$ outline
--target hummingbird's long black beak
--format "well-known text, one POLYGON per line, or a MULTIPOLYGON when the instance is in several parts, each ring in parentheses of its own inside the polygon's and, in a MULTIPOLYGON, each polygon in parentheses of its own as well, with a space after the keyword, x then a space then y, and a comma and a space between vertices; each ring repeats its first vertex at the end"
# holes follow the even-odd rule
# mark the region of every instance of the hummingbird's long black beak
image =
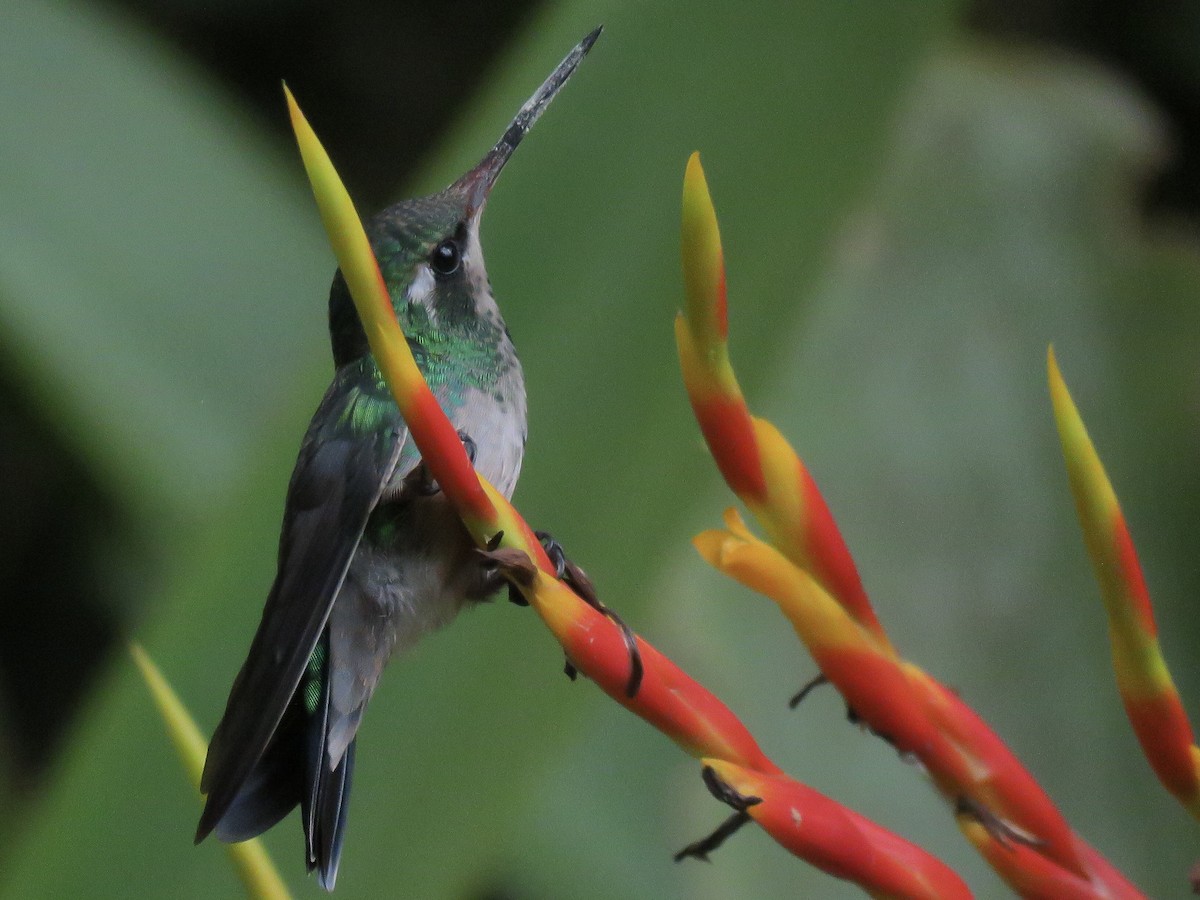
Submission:
POLYGON ((538 89, 521 108, 496 144, 475 167, 459 179, 455 186, 469 194, 469 210, 473 213, 482 206, 501 171, 521 141, 574 72, 601 33, 603 26, 599 26, 587 35, 568 54, 538 89))

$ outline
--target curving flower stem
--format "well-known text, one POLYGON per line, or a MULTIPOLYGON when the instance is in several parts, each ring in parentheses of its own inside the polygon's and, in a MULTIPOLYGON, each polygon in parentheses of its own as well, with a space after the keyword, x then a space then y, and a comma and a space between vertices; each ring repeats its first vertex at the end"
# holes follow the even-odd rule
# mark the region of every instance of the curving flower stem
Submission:
POLYGON ((292 124, 323 220, 374 354, 426 465, 476 541, 517 586, 561 645, 572 663, 613 698, 660 730, 685 750, 733 781, 751 777, 764 794, 755 820, 786 849, 839 877, 853 879, 875 897, 969 898, 965 884, 949 868, 914 845, 788 778, 768 759, 746 727, 716 697, 643 639, 636 638, 645 672, 635 696, 626 695, 630 658, 621 629, 558 580, 541 545, 517 511, 473 469, 456 433, 429 390, 411 356, 359 218, 326 153, 285 86, 292 124))
MULTIPOLYGON (((189 781, 199 798, 201 777, 208 744, 194 720, 165 677, 140 644, 130 643, 128 649, 157 707, 189 781)), ((225 851, 248 896, 254 900, 290 900, 291 896, 260 839, 254 838, 246 841, 224 844, 225 851)))

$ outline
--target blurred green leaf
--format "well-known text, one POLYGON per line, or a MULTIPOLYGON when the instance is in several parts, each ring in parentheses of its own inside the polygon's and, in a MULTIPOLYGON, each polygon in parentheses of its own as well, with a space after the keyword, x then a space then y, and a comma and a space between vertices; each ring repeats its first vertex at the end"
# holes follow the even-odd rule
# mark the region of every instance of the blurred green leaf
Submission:
MULTIPOLYGON (((693 526, 678 524, 689 492, 710 475, 677 381, 670 326, 678 295, 678 189, 687 153, 700 146, 711 165, 739 175, 726 193, 739 248, 755 247, 755 259, 801 261, 800 266, 758 265, 741 287, 762 279, 738 313, 744 333, 765 343, 764 362, 787 346, 772 323, 794 309, 796 279, 812 279, 830 228, 876 162, 893 104, 928 40, 942 29, 943 13, 933 6, 916 16, 902 3, 860 12, 805 9, 769 14, 714 3, 681 17, 670 3, 612 7, 601 44, 510 165, 490 205, 484 236, 494 283, 526 361, 532 408, 532 438, 520 503, 536 525, 554 528, 603 583, 605 595, 635 616, 661 546, 682 547, 693 526)), ((602 802, 633 773, 669 772, 680 756, 666 741, 589 689, 560 678, 560 653, 532 617, 501 605, 476 611, 393 667, 365 725, 339 895, 373 896, 399 884, 413 896, 463 896, 498 884, 534 885, 596 852, 621 860, 619 884, 645 896, 683 896, 694 878, 670 862, 670 852, 719 816, 689 766, 686 784, 693 821, 658 832, 679 810, 667 797, 678 779, 660 779, 649 794, 660 814, 602 802), (614 762, 606 778, 567 800, 575 818, 595 818, 596 839, 587 847, 545 849, 556 817, 533 820, 579 753, 614 762), (616 740, 580 748, 579 729, 590 717, 608 723, 616 740)), ((214 846, 190 847, 194 811, 170 767, 156 758, 162 738, 129 699, 136 686, 121 674, 98 696, 7 882, 13 893, 119 893, 134 884, 141 893, 200 896, 233 889, 214 846), (69 845, 72 866, 54 865, 69 845)), ((299 411, 268 440, 245 451, 248 467, 199 535, 189 535, 147 641, 205 725, 215 722, 258 615, 270 579, 283 485, 305 421, 299 411)), ((532 29, 471 120, 454 138, 425 185, 441 183, 479 156, 551 65, 596 22, 582 4, 555 9, 532 29)), ((199 353, 239 360, 245 341, 272 340, 279 308, 261 292, 238 287, 232 300, 256 311, 255 321, 233 320, 221 335, 189 335, 199 353)), ((323 272, 294 274, 308 283, 290 321, 320 327, 329 268, 322 248, 323 272)), ((325 350, 285 353, 266 343, 254 363, 286 380, 291 359, 325 366, 325 350)), ((286 823, 267 838, 284 871, 302 864, 298 827, 286 823)), ((257 253, 283 233, 261 224, 245 243, 257 253)), ((319 391, 308 383, 295 385, 296 410, 311 410, 319 391)), ((553 896, 616 888, 554 880, 553 896)), ((164 62, 153 56, 140 62, 141 77, 153 84, 164 62)), ((195 128, 225 132, 225 124, 204 117, 195 128)), ((311 205, 297 219, 318 228, 311 205)), ((794 878, 797 864, 783 858, 781 869, 794 878)), ((766 367, 751 372, 750 383, 763 383, 766 367)), ((270 206, 247 189, 246 204, 270 206)), ((235 415, 259 415, 231 401, 235 415)))
MULTIPOLYGON (((11 809, 16 808, 22 800, 18 795, 14 766, 10 719, 6 709, 0 704, 0 808, 11 809)), ((6 819, 0 826, 0 841, 6 840, 16 824, 6 819)))
MULTIPOLYGON (((1108 664, 1104 614, 1089 569, 1057 447, 1042 367, 1049 342, 1071 372, 1103 452, 1124 455, 1123 473, 1109 469, 1128 509, 1158 606, 1168 612, 1192 594, 1179 590, 1191 575, 1190 554, 1164 552, 1195 530, 1194 500, 1172 496, 1194 478, 1169 460, 1196 456, 1195 404, 1185 402, 1200 325, 1193 298, 1200 290, 1195 248, 1160 248, 1161 235, 1142 233, 1134 190, 1163 154, 1161 124, 1143 99, 1097 69, 1038 53, 965 46, 931 59, 904 106, 877 185, 840 232, 837 249, 793 335, 795 351, 758 407, 795 440, 839 520, 883 621, 900 650, 961 692, 1020 754, 1076 827, 1153 897, 1180 891, 1193 855, 1188 820, 1162 795, 1124 720, 1108 664), (1143 483, 1140 508, 1125 496, 1124 483, 1143 483), (1171 505, 1192 507, 1191 514, 1171 515, 1171 505)), ((786 689, 812 672, 775 639, 765 646, 762 632, 772 620, 753 596, 693 573, 685 552, 676 571, 688 571, 662 642, 675 647, 703 616, 711 618, 701 651, 717 671, 740 670, 733 708, 746 711, 767 745, 796 747, 784 765, 947 859, 985 897, 1002 889, 952 832, 922 780, 836 724, 837 698, 816 694, 794 718, 780 714, 786 689)), ((1174 669, 1196 653, 1163 629, 1174 669)), ((726 857, 716 897, 744 873, 726 857)), ((734 361, 753 360, 755 347, 734 334, 734 361)), ((719 171, 706 165, 726 235, 719 171)), ((731 283, 746 263, 729 254, 731 283)), ((734 847, 754 867, 770 863, 734 847)), ((735 289, 729 300, 735 316, 743 296, 735 289)))
MULTIPOLYGON (((1196 448, 1191 351, 1196 345, 1196 270, 1190 249, 1150 250, 1139 239, 1131 186, 1160 155, 1159 125, 1141 99, 1096 71, 1038 55, 946 48, 947 9, 931 5, 758 7, 657 2, 608 6, 605 37, 505 172, 483 226, 491 276, 525 363, 531 401, 531 444, 517 502, 533 524, 554 530, 625 618, 731 704, 790 772, 895 828, 953 864, 985 895, 999 890, 926 785, 882 744, 847 726, 835 696, 818 693, 791 715, 784 703, 812 669, 775 611, 706 570, 686 542, 731 502, 704 452, 677 375, 670 324, 680 296, 677 207, 687 153, 700 148, 721 221, 729 269, 733 354, 749 397, 795 441, 824 489, 897 645, 973 701, 1034 768, 1075 824, 1153 895, 1177 891, 1188 866, 1189 823, 1157 788, 1124 724, 1107 667, 1103 621, 1061 473, 1042 373, 1045 345, 1053 340, 1127 509, 1164 621, 1185 621, 1191 563, 1179 534, 1195 533, 1195 503, 1171 496, 1196 448), (1133 406, 1126 386, 1173 380, 1180 398, 1133 406)), ((0 61, 25 79, 51 51, 80 58, 96 104, 159 97, 130 118, 45 101, 35 147, 0 152, 28 157, 83 152, 37 192, 52 195, 58 231, 36 232, 0 211, 2 227, 38 252, 0 251, 0 327, 20 341, 31 376, 119 484, 175 503, 202 526, 182 535, 146 641, 207 727, 216 721, 270 584, 283 485, 328 364, 319 340, 330 262, 295 159, 274 157, 191 74, 114 26, 34 5, 42 17, 0 61), (52 284, 44 275, 63 234, 79 234, 125 258, 102 226, 134 194, 162 211, 129 246, 153 248, 97 287, 83 312, 43 302, 88 281, 95 259, 52 284), (88 144, 63 122, 112 121, 119 136, 88 144), (194 190, 234 183, 239 199, 176 199, 183 175, 194 190), (167 373, 128 401, 123 386, 161 369, 167 373), (196 277, 174 281, 174 249, 196 277), (199 158, 156 161, 188 144, 199 158), (105 163, 99 181, 66 175, 105 163), (174 492, 182 459, 190 485, 174 492)), ((466 897, 494 890, 545 897, 855 896, 749 830, 722 849, 713 866, 673 865, 669 856, 724 816, 676 748, 592 689, 560 678, 558 650, 531 616, 499 603, 473 612, 393 666, 365 722, 338 896, 466 897)), ((215 846, 190 847, 195 810, 127 666, 103 685, 2 883, 15 896, 79 895, 212 896, 237 889, 215 846)), ((421 183, 438 187, 479 157, 529 91, 596 19, 582 3, 556 6, 531 28, 421 183)), ((287 875, 303 866, 299 826, 287 821, 266 840, 287 875)), ((1166 651, 1179 672, 1195 657, 1164 628, 1166 651)))
POLYGON ((0 36, 0 198, 0 323, 6 345, 64 435, 86 452, 124 499, 193 515, 216 498, 243 466, 246 452, 280 404, 292 403, 295 379, 324 362, 321 317, 289 301, 319 295, 331 259, 289 157, 277 154, 191 69, 120 20, 80 4, 31 0, 8 12, 0 36))

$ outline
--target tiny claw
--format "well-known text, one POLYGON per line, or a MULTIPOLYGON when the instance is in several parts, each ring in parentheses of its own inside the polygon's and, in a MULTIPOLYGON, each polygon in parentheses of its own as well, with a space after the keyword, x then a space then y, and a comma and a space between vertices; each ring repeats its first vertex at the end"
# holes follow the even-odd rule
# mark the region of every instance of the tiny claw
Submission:
POLYGON ((566 584, 591 607, 610 619, 620 630, 630 662, 630 671, 625 690, 626 697, 632 698, 637 695, 644 676, 644 668, 636 636, 617 614, 600 601, 594 586, 584 570, 569 559, 560 543, 546 531, 534 532, 555 568, 557 578, 566 584))
POLYGON ((474 466, 476 460, 477 446, 474 440, 464 431, 458 431, 457 434, 463 446, 470 463, 474 466))
POLYGON ((555 578, 562 580, 566 572, 567 561, 565 552, 561 544, 547 532, 541 531, 536 531, 535 536, 541 544, 555 570, 555 578))
POLYGON ((572 682, 576 681, 578 674, 578 670, 569 658, 565 658, 563 671, 566 676, 572 682))
POLYGON ((440 487, 430 474, 427 465, 422 461, 416 465, 413 469, 404 479, 402 493, 406 495, 414 495, 420 497, 426 497, 435 495, 440 492, 440 487))
POLYGON ((973 798, 964 795, 957 798, 955 802, 955 814, 969 817, 980 823, 992 838, 1005 848, 1010 848, 1014 842, 1037 849, 1044 846, 1044 842, 1035 835, 1004 819, 973 798))
MULTIPOLYGON (((406 482, 411 482, 411 489, 415 491, 418 496, 433 496, 440 492, 440 487, 436 480, 432 478, 426 465, 422 460, 407 477, 406 482)), ((472 438, 466 432, 460 431, 457 434, 473 467, 475 463, 477 450, 477 446, 472 438)))
POLYGON ((521 607, 529 607, 529 601, 523 595, 516 585, 508 583, 508 599, 511 604, 521 607))
POLYGON ((789 708, 794 709, 816 688, 830 682, 825 673, 820 673, 809 681, 790 699, 788 704, 789 708))

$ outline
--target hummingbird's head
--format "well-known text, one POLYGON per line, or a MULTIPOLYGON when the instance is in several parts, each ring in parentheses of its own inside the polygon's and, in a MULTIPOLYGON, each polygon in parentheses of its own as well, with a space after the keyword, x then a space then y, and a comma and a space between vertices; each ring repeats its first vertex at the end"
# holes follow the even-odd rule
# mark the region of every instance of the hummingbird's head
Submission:
MULTIPOLYGON (((365 227, 395 309, 405 330, 431 328, 452 333, 468 330, 482 321, 503 328, 486 271, 479 239, 481 217, 492 188, 510 156, 593 45, 602 29, 597 27, 574 48, 519 111, 496 144, 477 165, 444 190, 428 197, 402 201, 382 211, 365 227)), ((370 349, 340 270, 331 287, 329 313, 335 368, 364 356, 370 349)))

